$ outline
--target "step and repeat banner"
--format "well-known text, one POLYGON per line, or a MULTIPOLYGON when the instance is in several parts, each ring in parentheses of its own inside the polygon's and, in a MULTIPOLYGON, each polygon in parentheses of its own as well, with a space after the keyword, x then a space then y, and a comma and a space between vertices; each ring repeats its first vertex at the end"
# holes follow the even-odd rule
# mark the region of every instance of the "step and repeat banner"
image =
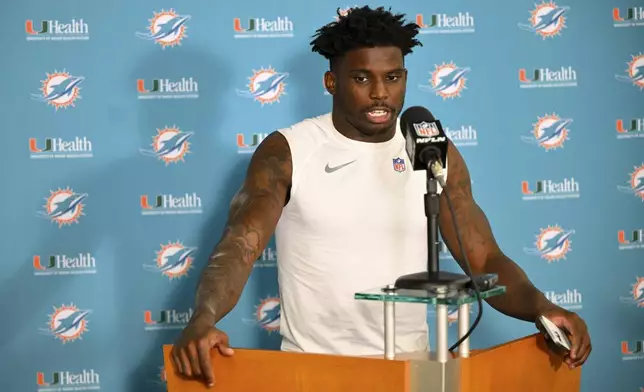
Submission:
MULTIPOLYGON (((157 1, 87 3, 30 1, 12 3, 3 11, 3 139, 1 204, 3 257, 0 288, 2 308, 0 390, 10 392, 49 391, 165 391, 161 346, 173 342, 191 316, 197 279, 224 226, 231 198, 242 183, 251 154, 267 133, 331 110, 331 99, 321 84, 327 61, 309 49, 314 31, 357 4, 325 1, 179 2, 157 1)), ((421 46, 405 60, 409 71, 406 106, 425 105, 441 121, 469 164, 476 199, 486 213, 502 248, 553 302, 579 313, 588 322, 594 349, 583 371, 583 392, 639 392, 644 390, 644 135, 644 3, 638 0, 536 2, 521 0, 501 5, 464 0, 438 3, 395 0, 387 6, 419 24, 421 46)), ((279 257, 272 241, 258 260, 237 307, 220 324, 235 347, 279 349, 279 302, 276 272, 279 257)), ((534 325, 505 317, 486 305, 483 320, 473 336, 473 347, 487 346, 536 332, 534 325)), ((442 268, 458 269, 444 247, 442 268)), ((435 312, 430 309, 427 316, 433 327, 435 312)), ((456 341, 456 328, 452 324, 450 341, 456 341)))

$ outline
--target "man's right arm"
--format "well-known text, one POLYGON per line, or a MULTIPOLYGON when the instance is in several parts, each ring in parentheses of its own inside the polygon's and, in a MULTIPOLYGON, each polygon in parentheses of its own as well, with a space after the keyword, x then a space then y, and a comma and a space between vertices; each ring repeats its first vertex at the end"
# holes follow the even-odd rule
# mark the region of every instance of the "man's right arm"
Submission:
POLYGON ((197 288, 195 317, 213 326, 234 308, 250 275, 254 263, 264 249, 273 234, 284 207, 291 182, 292 166, 290 149, 284 136, 278 132, 274 132, 264 139, 252 156, 244 183, 231 202, 229 216, 221 239, 212 253, 202 274, 197 288))

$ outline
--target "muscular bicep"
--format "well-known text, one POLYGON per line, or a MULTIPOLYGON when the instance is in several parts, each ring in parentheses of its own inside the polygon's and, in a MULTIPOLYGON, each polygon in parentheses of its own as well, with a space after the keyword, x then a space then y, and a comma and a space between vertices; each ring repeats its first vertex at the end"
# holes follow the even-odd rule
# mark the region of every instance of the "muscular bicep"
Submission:
POLYGON ((220 248, 226 248, 230 251, 241 252, 240 255, 245 263, 252 264, 266 246, 275 229, 284 207, 291 181, 292 167, 290 150, 287 142, 282 134, 275 132, 263 140, 256 150, 251 159, 244 182, 231 201, 230 210, 220 248))
POLYGON ((474 200, 472 193, 470 175, 464 160, 454 145, 450 143, 450 147, 448 151, 448 180, 446 184, 447 192, 442 193, 440 199, 440 208, 439 223, 441 235, 447 247, 459 264, 463 266, 464 256, 458 243, 456 226, 462 240, 463 250, 472 268, 474 273, 481 272, 485 269, 485 262, 494 254, 500 251, 494 237, 488 220, 484 213, 474 200), (451 203, 446 203, 448 195, 451 203), (449 204, 451 204, 452 211, 450 211, 449 204))

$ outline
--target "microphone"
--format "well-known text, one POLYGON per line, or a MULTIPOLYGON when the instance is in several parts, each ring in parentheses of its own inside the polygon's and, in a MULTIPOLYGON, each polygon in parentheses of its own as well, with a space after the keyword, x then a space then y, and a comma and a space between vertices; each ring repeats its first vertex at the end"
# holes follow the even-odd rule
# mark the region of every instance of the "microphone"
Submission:
POLYGON ((446 164, 448 147, 448 140, 439 120, 436 120, 430 111, 423 107, 419 106, 413 106, 404 111, 400 119, 401 130, 406 141, 406 151, 411 162, 412 169, 416 171, 421 170, 427 170, 444 189, 445 183, 444 168, 446 164))

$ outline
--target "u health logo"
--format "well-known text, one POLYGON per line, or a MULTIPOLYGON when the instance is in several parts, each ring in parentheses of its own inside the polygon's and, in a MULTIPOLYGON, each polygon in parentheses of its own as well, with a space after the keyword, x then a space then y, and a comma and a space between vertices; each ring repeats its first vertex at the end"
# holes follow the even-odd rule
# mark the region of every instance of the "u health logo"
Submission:
POLYGON ((615 129, 617 133, 617 139, 621 139, 640 138, 644 137, 644 118, 633 118, 629 121, 624 119, 617 119, 615 123, 615 129))
POLYGON ((31 18, 25 21, 26 41, 66 41, 89 40, 89 26, 82 18, 78 19, 74 18, 66 21, 56 20, 41 20, 40 24, 36 27, 37 24, 31 18))
POLYGON ((560 6, 551 1, 549 2, 543 2, 537 5, 530 13, 529 24, 519 23, 518 27, 523 30, 531 32, 541 36, 544 39, 551 38, 561 34, 561 30, 565 28, 565 14, 569 11, 570 7, 566 6, 560 6))
POLYGON ((50 159, 73 158, 93 158, 92 143, 87 137, 76 136, 74 139, 50 138, 45 138, 40 145, 38 139, 34 138, 29 138, 30 159, 50 159))
POLYGON ((100 390, 100 374, 93 369, 84 369, 78 372, 64 371, 51 372, 48 378, 44 372, 36 372, 37 380, 38 392, 69 391, 79 391, 100 390))
POLYGON ((148 28, 149 32, 137 32, 136 37, 146 40, 152 40, 163 48, 181 45, 182 40, 187 37, 186 32, 187 28, 186 23, 192 16, 179 14, 172 9, 167 11, 155 12, 153 16, 149 21, 148 28))
POLYGON ((459 12, 455 14, 436 13, 431 15, 426 20, 423 14, 417 14, 416 17, 415 22, 420 28, 419 34, 446 34, 469 33, 475 33, 475 18, 468 12, 459 12))
POLYGON ((256 18, 249 18, 247 24, 243 26, 241 18, 234 18, 233 20, 234 38, 292 38, 293 36, 294 26, 292 21, 286 16, 282 17, 277 17, 276 19, 256 18))
POLYGON ((614 23, 614 27, 644 27, 644 6, 635 6, 624 9, 617 8, 613 8, 612 16, 614 23))

